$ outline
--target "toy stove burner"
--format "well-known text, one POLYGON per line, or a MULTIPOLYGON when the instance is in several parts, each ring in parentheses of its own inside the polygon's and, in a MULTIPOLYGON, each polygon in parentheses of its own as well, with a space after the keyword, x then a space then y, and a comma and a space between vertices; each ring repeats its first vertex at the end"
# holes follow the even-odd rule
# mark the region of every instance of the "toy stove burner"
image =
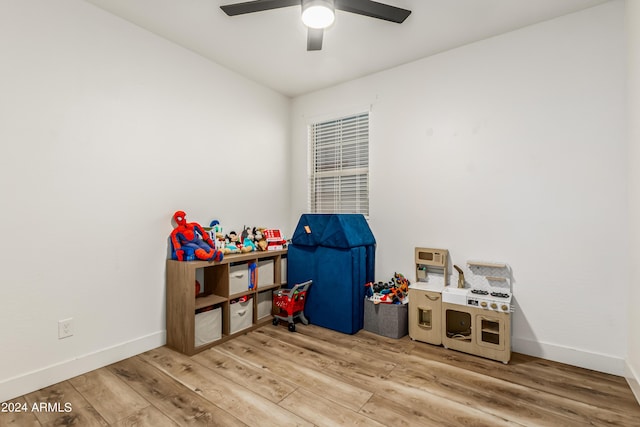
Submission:
POLYGON ((488 310, 502 312, 513 312, 513 307, 511 303, 511 295, 508 293, 495 291, 489 292, 481 290, 478 293, 471 290, 467 297, 466 305, 488 310))
POLYGON ((499 298, 509 298, 510 296, 510 295, 506 293, 496 292, 491 292, 491 296, 499 298))
POLYGON ((489 293, 488 291, 479 289, 472 289, 470 292, 474 294, 481 295, 488 295, 489 293))

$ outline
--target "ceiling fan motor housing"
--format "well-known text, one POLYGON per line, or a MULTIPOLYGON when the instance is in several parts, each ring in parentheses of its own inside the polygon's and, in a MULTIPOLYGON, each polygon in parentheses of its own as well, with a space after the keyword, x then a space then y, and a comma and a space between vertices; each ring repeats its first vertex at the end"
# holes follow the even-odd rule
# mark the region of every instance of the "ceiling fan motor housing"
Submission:
POLYGON ((301 7, 302 5, 302 21, 307 27, 317 29, 326 28, 333 24, 335 17, 334 0, 302 0, 301 7))

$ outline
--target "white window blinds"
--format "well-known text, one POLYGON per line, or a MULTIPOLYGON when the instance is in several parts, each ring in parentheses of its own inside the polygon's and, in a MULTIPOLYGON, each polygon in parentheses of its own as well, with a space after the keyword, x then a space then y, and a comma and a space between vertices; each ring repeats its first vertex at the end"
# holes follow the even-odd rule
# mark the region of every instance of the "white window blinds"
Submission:
POLYGON ((361 213, 367 218, 369 214, 369 112, 309 125, 309 138, 311 150, 310 199, 310 212, 315 213, 361 213))

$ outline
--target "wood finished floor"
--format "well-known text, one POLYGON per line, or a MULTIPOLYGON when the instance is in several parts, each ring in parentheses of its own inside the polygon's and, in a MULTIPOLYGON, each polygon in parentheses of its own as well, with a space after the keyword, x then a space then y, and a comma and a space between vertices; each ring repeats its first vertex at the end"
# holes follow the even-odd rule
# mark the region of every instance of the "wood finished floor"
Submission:
POLYGON ((278 327, 268 325, 189 358, 165 347, 159 348, 12 400, 16 403, 31 405, 43 402, 71 404, 72 411, 67 413, 44 412, 0 413, 0 426, 173 426, 177 425, 264 426, 572 426, 640 426, 640 406, 623 378, 517 354, 508 365, 404 338, 395 340, 362 331, 353 336, 310 325, 299 325, 297 334, 288 332, 285 324, 278 327))

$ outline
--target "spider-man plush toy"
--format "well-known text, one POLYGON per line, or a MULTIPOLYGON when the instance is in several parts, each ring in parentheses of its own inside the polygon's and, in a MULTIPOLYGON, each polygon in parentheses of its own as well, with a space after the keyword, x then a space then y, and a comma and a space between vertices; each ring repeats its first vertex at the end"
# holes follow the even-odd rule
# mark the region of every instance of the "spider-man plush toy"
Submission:
POLYGON ((172 216, 178 226, 171 232, 172 258, 180 261, 196 259, 221 261, 223 258, 223 253, 215 249, 215 245, 208 234, 199 224, 194 222, 188 223, 186 220, 186 214, 182 211, 178 211, 172 216))

